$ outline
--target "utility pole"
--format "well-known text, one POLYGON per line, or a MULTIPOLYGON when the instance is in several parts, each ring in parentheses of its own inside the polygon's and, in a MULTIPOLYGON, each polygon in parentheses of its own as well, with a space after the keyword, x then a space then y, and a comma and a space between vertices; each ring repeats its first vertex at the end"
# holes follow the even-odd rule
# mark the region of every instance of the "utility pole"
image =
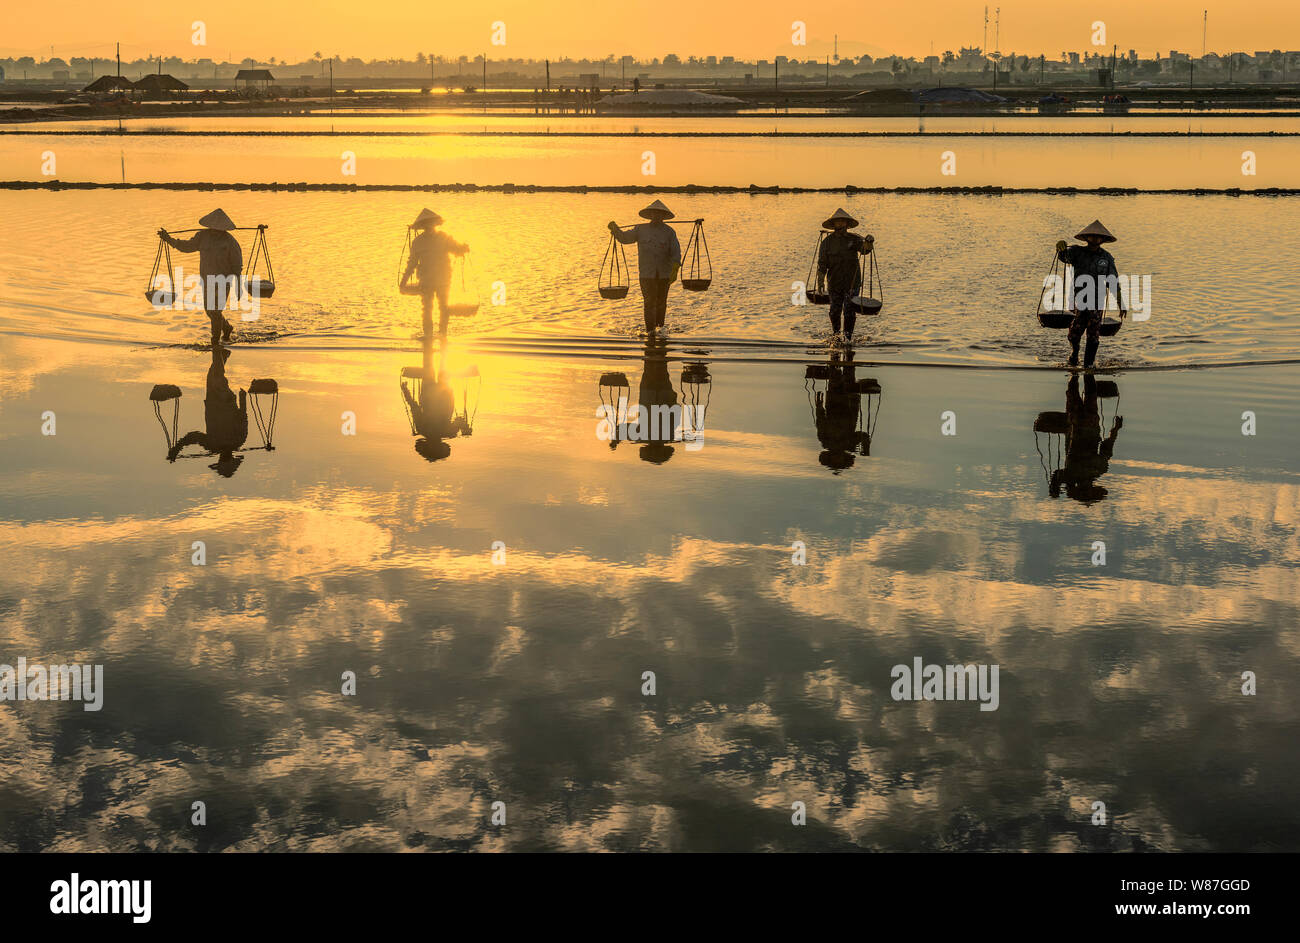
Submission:
POLYGON ((983 36, 981 48, 981 55, 987 57, 987 37, 988 15, 988 9, 985 5, 984 12, 984 19, 983 36))
POLYGON ((1000 7, 995 9, 995 52, 1000 53, 1000 7))
POLYGON ((1204 58, 1206 54, 1206 37, 1208 21, 1208 9, 1203 10, 1203 33, 1202 54, 1202 58, 1204 58))
POLYGON ((830 59, 828 55, 826 63, 826 87, 829 87, 829 73, 830 59))
POLYGON ((120 66, 120 41, 116 47, 117 73, 117 77, 120 78, 121 77, 120 66))
POLYGON ((774 69, 774 92, 779 91, 779 60, 775 56, 773 61, 774 69))
POLYGON ((487 92, 487 79, 486 74, 487 58, 485 52, 483 56, 482 83, 483 91, 487 92))
POLYGON ((334 87, 333 64, 333 56, 331 56, 329 63, 330 98, 330 103, 331 115, 333 114, 334 104, 334 87))

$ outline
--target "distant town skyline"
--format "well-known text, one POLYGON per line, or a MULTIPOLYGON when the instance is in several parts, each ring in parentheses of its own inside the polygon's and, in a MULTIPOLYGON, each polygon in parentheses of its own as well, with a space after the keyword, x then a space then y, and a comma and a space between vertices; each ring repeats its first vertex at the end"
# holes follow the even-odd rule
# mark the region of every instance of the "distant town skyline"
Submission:
POLYGON ((1218 53, 1300 48, 1300 5, 1292 0, 1261 0, 1247 5, 1185 0, 1103 0, 1084 6, 1061 7, 1030 0, 997 1, 986 4, 969 0, 915 0, 899 10, 849 6, 838 0, 747 0, 739 19, 732 4, 664 0, 600 6, 573 0, 498 0, 492 7, 439 7, 410 0, 379 0, 355 7, 334 0, 298 5, 229 0, 211 8, 199 3, 183 11, 73 0, 51 5, 10 5, 0 57, 45 59, 81 57, 112 58, 117 41, 130 61, 155 56, 227 61, 313 58, 414 59, 418 53, 448 58, 487 55, 489 59, 598 58, 629 55, 645 61, 667 55, 734 57, 738 59, 823 58, 836 50, 845 57, 894 55, 919 59, 967 47, 1058 59, 1062 51, 1136 50, 1145 59, 1174 48, 1199 57, 1203 47, 1218 53), (805 45, 794 44, 795 22, 804 23, 805 45), (1105 23, 1105 41, 1097 44, 1095 23, 1105 23))

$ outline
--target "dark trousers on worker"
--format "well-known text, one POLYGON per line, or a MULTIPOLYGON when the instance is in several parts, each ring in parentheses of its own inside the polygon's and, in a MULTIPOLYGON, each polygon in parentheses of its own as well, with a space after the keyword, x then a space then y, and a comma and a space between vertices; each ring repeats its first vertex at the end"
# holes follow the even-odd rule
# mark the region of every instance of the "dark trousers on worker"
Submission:
POLYGON ((845 335, 851 339, 853 335, 857 315, 850 305, 850 301, 857 293, 857 287, 838 288, 833 286, 829 289, 830 309, 829 314, 833 333, 840 333, 842 324, 845 335))
POLYGON ((1095 311, 1077 310, 1068 330, 1068 336, 1072 349, 1071 365, 1078 365, 1078 348, 1081 339, 1086 332, 1087 338, 1084 366, 1092 366, 1099 343, 1099 331, 1103 317, 1103 311, 1095 311))
POLYGON ((663 328, 666 316, 666 308, 668 293, 672 280, 665 278, 640 278, 640 285, 643 299, 644 317, 647 332, 654 328, 663 328))

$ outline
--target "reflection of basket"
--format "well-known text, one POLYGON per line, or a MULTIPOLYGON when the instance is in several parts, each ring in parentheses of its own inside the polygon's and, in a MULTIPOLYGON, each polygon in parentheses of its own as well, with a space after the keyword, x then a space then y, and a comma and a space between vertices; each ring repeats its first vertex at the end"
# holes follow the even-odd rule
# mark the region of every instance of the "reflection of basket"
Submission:
POLYGON ((827 365, 821 364, 815 365, 807 365, 805 372, 805 379, 824 380, 828 380, 830 375, 830 369, 827 365))
POLYGON ((1074 316, 1071 312, 1065 311, 1039 311, 1037 315, 1040 325, 1046 328, 1057 329, 1067 329, 1073 321, 1074 316))
POLYGON ((1034 431, 1039 433, 1064 434, 1068 431, 1068 419, 1066 413, 1058 411, 1045 411, 1039 413, 1034 422, 1034 431))
POLYGON ((1099 332, 1100 336, 1109 337, 1116 335, 1119 331, 1122 325, 1122 321, 1114 318, 1103 318, 1099 328, 1099 332))
POLYGON ((1119 394, 1118 386, 1116 382, 1111 380, 1098 380, 1096 383, 1096 390, 1098 398, 1117 398, 1119 394))
POLYGON ((629 285, 610 285, 608 286, 600 286, 599 291, 600 296, 607 300, 619 300, 625 298, 629 291, 629 285))
POLYGON ((690 291, 702 291, 707 290, 711 283, 711 278, 682 278, 681 282, 683 289, 690 291))

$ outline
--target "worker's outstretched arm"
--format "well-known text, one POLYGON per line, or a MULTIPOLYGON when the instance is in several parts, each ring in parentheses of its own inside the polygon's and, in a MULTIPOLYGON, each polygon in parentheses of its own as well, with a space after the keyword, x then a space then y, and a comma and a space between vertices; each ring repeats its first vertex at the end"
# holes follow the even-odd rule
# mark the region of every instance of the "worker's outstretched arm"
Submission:
POLYGON ((638 242, 639 232, 638 226, 634 225, 625 229, 618 226, 614 221, 610 221, 608 226, 615 239, 619 242, 625 244, 631 244, 638 242))
POLYGON ((182 240, 174 237, 167 233, 165 229, 159 229, 158 233, 162 240, 172 247, 184 253, 191 253, 199 250, 198 233, 187 239, 182 240))

